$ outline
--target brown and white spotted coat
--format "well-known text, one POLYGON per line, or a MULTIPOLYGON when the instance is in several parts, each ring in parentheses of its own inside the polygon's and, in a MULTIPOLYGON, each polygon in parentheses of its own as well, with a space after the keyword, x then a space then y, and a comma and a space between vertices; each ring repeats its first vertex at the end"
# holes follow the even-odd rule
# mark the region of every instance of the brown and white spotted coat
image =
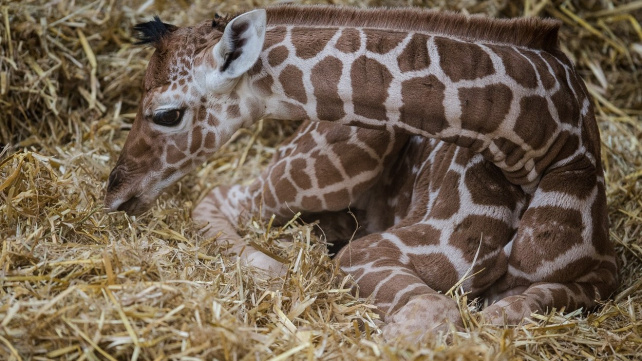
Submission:
MULTIPOLYGON (((299 211, 308 219, 317 219, 335 242, 346 241, 355 227, 346 210, 351 209, 361 226, 359 237, 343 248, 336 258, 342 269, 355 277, 362 296, 371 296, 386 321, 384 334, 420 337, 447 322, 460 323, 458 308, 444 293, 468 274, 462 288, 493 303, 481 311, 488 321, 516 323, 532 313, 558 308, 589 308, 610 295, 618 284, 613 246, 608 237, 605 192, 598 131, 587 92, 569 60, 558 50, 557 23, 538 19, 494 20, 410 9, 386 10, 284 6, 249 12, 232 19, 204 23, 194 27, 178 28, 155 21, 140 26, 144 40, 156 47, 145 78, 145 91, 136 119, 117 164, 111 174, 105 204, 110 209, 136 214, 146 210, 163 189, 206 160, 238 129, 264 117, 295 120, 310 119, 281 148, 271 164, 252 185, 215 188, 193 211, 195 221, 210 223, 206 233, 231 243, 230 253, 244 248, 235 230, 241 218, 255 214, 283 222, 299 211)), ((247 247, 242 258, 249 263, 278 273, 283 265, 247 247)))

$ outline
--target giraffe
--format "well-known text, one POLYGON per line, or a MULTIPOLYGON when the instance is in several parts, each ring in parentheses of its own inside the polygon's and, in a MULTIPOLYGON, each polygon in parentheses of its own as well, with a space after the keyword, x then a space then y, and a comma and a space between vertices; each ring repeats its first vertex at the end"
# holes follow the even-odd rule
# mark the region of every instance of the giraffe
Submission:
POLYGON ((444 294, 462 279, 461 287, 472 296, 487 300, 480 317, 493 324, 517 324, 534 312, 593 307, 612 293, 618 285, 614 247, 609 240, 604 177, 600 157, 599 133, 585 86, 558 45, 559 22, 539 19, 497 20, 415 9, 358 9, 335 7, 275 6, 181 28, 155 20, 138 25, 140 43, 155 46, 144 80, 144 91, 135 120, 107 186, 105 208, 137 214, 149 208, 161 191, 205 161, 239 129, 265 117, 286 120, 306 120, 296 133, 285 142, 259 178, 248 186, 234 185, 215 188, 193 209, 193 221, 207 224, 204 233, 230 245, 226 252, 238 255, 243 261, 279 275, 282 264, 242 243, 236 229, 243 218, 253 214, 283 222, 299 211, 306 219, 317 220, 333 242, 346 242, 355 226, 345 211, 351 209, 360 225, 356 239, 349 242, 334 257, 340 268, 355 278, 361 296, 371 297, 385 323, 383 336, 419 339, 462 322, 456 303, 444 294))

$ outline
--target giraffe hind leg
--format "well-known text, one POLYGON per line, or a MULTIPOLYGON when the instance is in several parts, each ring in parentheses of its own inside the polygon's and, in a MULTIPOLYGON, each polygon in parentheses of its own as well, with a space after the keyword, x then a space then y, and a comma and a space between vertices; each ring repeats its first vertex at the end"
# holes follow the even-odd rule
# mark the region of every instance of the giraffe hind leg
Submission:
POLYGON ((495 325, 516 325, 521 323, 526 318, 530 317, 531 313, 536 313, 549 312, 554 308, 558 310, 565 309, 568 311, 591 306, 595 304, 595 299, 600 297, 594 284, 588 283, 570 283, 566 284, 556 283, 538 283, 530 286, 523 293, 508 296, 485 308, 481 312, 484 322, 495 325))
POLYGON ((606 214, 606 202, 603 179, 598 177, 599 171, 586 158, 547 172, 543 177, 527 209, 522 216, 519 227, 510 247, 509 266, 508 271, 490 291, 498 290, 505 297, 481 311, 487 322, 498 324, 517 324, 534 312, 544 313, 553 309, 570 311, 578 309, 588 310, 594 307, 598 301, 609 297, 617 286, 617 268, 613 244, 609 241, 606 214), (510 291, 521 287, 528 287, 523 292, 510 295, 510 291))

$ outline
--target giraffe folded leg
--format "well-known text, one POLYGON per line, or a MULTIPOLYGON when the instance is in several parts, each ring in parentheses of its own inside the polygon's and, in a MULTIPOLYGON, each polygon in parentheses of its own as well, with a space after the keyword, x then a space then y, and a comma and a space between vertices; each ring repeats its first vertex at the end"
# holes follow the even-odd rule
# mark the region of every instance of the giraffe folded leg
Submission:
POLYGON ((489 290, 491 295, 495 290, 500 290, 503 298, 483 310, 482 314, 487 321, 494 324, 517 324, 533 312, 543 313, 553 309, 570 311, 582 308, 586 310, 593 308, 599 300, 609 297, 617 285, 617 269, 613 246, 609 240, 606 213, 606 199, 604 193, 604 181, 599 170, 585 157, 580 160, 549 171, 543 177, 527 209, 522 216, 518 230, 507 250, 510 254, 508 272, 489 290))
POLYGON ((298 211, 305 217, 312 215, 312 219, 322 217, 333 229, 354 227, 352 218, 338 211, 346 209, 374 184, 383 171, 384 158, 401 146, 395 142, 395 135, 388 132, 362 129, 329 123, 316 123, 304 122, 294 134, 283 143, 270 164, 254 182, 246 186, 238 185, 214 188, 192 212, 195 221, 209 224, 206 235, 213 237, 220 233, 217 240, 230 243, 229 253, 240 254, 242 262, 267 270, 276 275, 282 274, 286 269, 284 265, 247 245, 236 232, 240 215, 257 215, 264 219, 276 216, 275 224, 286 223, 298 211), (343 164, 359 164, 359 167, 346 168, 343 164), (348 224, 342 228, 337 222, 348 224))
POLYGON ((282 276, 287 270, 287 266, 259 251, 242 241, 242 237, 237 232, 236 227, 232 220, 238 219, 239 214, 242 210, 240 204, 243 203, 244 187, 238 185, 231 187, 219 187, 214 189, 197 205, 193 211, 193 218, 196 223, 206 224, 203 230, 205 237, 217 237, 217 242, 223 243, 227 243, 225 254, 238 256, 242 265, 253 266, 264 271, 269 275, 274 276, 282 276))
POLYGON ((595 304, 595 299, 599 297, 599 293, 594 284, 588 283, 571 283, 567 284, 551 283, 538 283, 530 286, 522 294, 512 295, 504 298, 481 311, 482 319, 489 324, 498 325, 516 325, 521 323, 526 318, 530 317, 531 313, 544 313, 554 308, 558 310, 564 308, 567 310, 572 310, 580 308, 584 306, 590 306, 595 304))
POLYGON ((385 318, 387 324, 382 328, 383 336, 388 340, 400 337, 409 342, 419 342, 429 336, 438 334, 440 332, 446 332, 452 324, 456 329, 461 329, 463 325, 461 319, 460 312, 455 302, 447 296, 433 291, 432 293, 421 294, 410 297, 407 303, 398 310, 385 318))
MULTIPOLYGON (((359 286, 360 297, 371 296, 386 324, 382 329, 384 335, 388 340, 400 337, 409 342, 415 342, 445 330, 452 324, 458 327, 462 324, 460 313, 454 300, 434 290, 417 273, 414 266, 407 256, 402 254, 398 247, 386 247, 387 239, 396 237, 393 229, 383 234, 371 234, 353 242, 344 248, 337 257, 339 264, 344 271, 352 275, 359 286)), ((454 275, 434 275, 443 279, 450 279, 454 275)), ((407 234, 411 226, 403 230, 407 234)))

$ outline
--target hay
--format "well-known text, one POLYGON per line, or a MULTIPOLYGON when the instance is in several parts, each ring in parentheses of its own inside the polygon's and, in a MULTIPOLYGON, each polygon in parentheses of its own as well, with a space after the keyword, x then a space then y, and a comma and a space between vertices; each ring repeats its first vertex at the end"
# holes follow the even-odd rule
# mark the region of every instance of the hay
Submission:
MULTIPOLYGON (((284 227, 273 227, 269 222, 251 221, 245 227, 245 238, 290 261, 287 278, 275 281, 219 255, 214 241, 201 238, 189 215, 193 206, 212 186, 250 180, 268 162, 278 144, 296 125, 265 120, 250 130, 243 131, 209 163, 171 188, 151 211, 136 219, 120 214, 106 214, 101 210, 105 182, 123 143, 140 95, 139 86, 151 50, 131 45, 130 26, 158 12, 164 20, 185 25, 221 13, 238 11, 240 6, 212 1, 179 2, 163 1, 134 2, 111 0, 83 1, 63 0, 52 2, 37 0, 0 3, 0 278, 0 359, 255 359, 259 360, 312 359, 568 359, 637 358, 642 350, 642 176, 642 1, 625 2, 602 0, 565 1, 527 0, 516 2, 493 0, 427 1, 424 5, 495 16, 553 16, 565 22, 561 35, 563 49, 573 58, 593 97, 602 134, 612 237, 619 249, 622 285, 615 297, 593 313, 555 311, 515 329, 502 329, 478 324, 465 296, 454 292, 469 330, 440 336, 422 346, 383 341, 377 327, 381 324, 367 302, 349 294, 350 281, 328 259, 324 243, 314 235, 313 226, 294 221, 284 227), (292 243, 276 242, 286 235, 292 243)), ((408 2, 346 0, 347 5, 407 5, 408 2)), ((241 5, 264 5, 261 1, 241 5)))

